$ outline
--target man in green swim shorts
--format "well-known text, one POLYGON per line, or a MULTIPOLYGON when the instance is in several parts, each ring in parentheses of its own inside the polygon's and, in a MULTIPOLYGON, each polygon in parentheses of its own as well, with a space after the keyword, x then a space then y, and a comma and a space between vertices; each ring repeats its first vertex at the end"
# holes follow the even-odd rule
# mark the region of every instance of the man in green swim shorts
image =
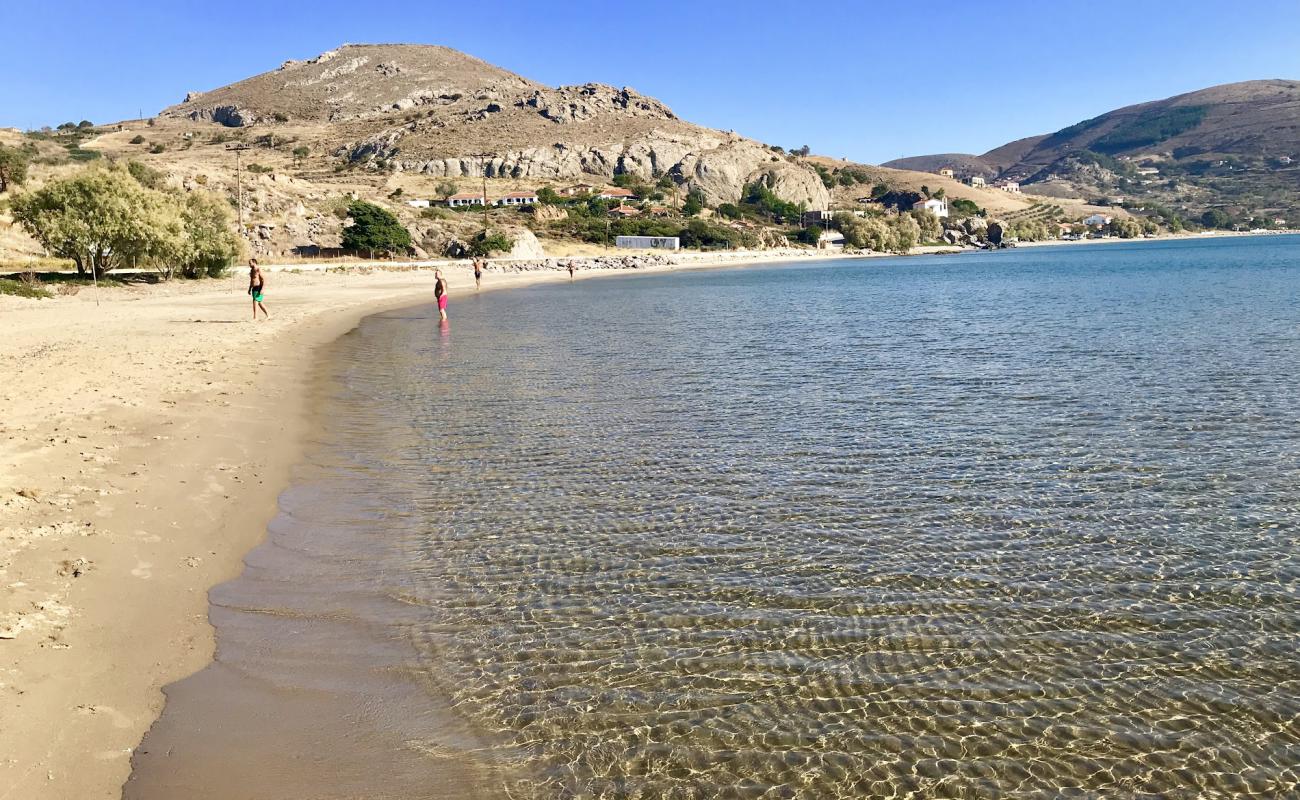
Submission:
POLYGON ((270 317, 263 304, 263 294, 265 281, 256 259, 249 259, 250 268, 249 277, 250 282, 248 292, 253 301, 253 321, 257 320, 257 309, 261 309, 266 319, 270 317))

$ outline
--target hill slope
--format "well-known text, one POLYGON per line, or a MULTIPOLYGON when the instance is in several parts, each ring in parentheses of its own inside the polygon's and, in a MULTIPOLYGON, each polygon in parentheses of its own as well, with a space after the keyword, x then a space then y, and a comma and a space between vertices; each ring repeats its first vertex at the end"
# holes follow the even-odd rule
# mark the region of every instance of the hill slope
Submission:
POLYGON ((421 45, 346 45, 305 62, 287 62, 280 68, 207 93, 193 94, 161 114, 165 119, 238 128, 253 126, 273 132, 278 125, 313 129, 313 137, 332 153, 351 162, 440 177, 473 177, 571 179, 627 173, 653 179, 666 175, 687 190, 698 190, 712 203, 736 200, 746 182, 764 182, 784 199, 825 209, 830 197, 813 171, 777 155, 770 147, 737 135, 705 128, 680 120, 665 104, 629 89, 596 84, 550 88, 447 48, 421 45))
MULTIPOLYGON (((1300 169, 1293 162, 1300 159, 1300 81, 1277 79, 1225 84, 1164 99, 1117 109, 1049 134, 1020 140, 971 159, 996 169, 997 176, 1021 181, 1040 193, 1064 196, 1118 195, 1175 206, 1189 213, 1212 207, 1227 207, 1243 218, 1258 214, 1300 214, 1296 191, 1300 186, 1300 169)), ((939 157, 922 157, 905 158, 902 163, 927 164, 939 157)))

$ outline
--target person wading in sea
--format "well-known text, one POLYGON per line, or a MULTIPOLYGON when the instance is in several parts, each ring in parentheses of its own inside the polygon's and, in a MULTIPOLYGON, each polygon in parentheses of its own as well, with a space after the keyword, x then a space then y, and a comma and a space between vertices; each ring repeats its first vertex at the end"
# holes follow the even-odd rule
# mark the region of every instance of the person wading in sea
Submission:
POLYGON ((574 280, 575 269, 574 262, 570 259, 567 263, 567 267, 571 282, 574 280))
POLYGON ((254 322, 257 318, 257 312, 259 307, 267 319, 269 315, 263 304, 263 295, 265 284, 265 280, 256 259, 250 259, 248 263, 250 268, 248 294, 252 297, 253 305, 252 313, 254 322))
POLYGON ((473 263, 475 283, 477 291, 480 287, 483 268, 483 260, 479 258, 476 258, 473 263))
POLYGON ((448 319, 446 311, 448 300, 448 289, 446 280, 444 279, 440 270, 436 270, 435 273, 436 280, 434 293, 438 305, 440 321, 446 322, 448 319))

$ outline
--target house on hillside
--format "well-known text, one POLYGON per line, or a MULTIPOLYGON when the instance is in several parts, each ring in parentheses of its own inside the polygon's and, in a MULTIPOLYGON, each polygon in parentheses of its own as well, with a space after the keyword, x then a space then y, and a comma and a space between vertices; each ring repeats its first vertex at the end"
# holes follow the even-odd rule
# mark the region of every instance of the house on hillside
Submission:
POLYGON ((406 201, 406 205, 413 208, 430 208, 430 201, 426 199, 414 199, 406 201))
POLYGON ((610 209, 608 213, 612 216, 629 217, 639 216, 641 213, 639 209, 630 206, 620 205, 610 209))
POLYGON ((1107 225, 1112 221, 1113 217, 1109 215, 1105 215, 1100 213, 1096 213, 1082 219, 1083 224, 1088 226, 1099 225, 1107 225))
POLYGON ((534 205, 539 202, 536 191, 518 191, 509 193, 501 197, 494 199, 493 204, 500 206, 511 206, 534 205))
POLYGON ((972 187, 986 187, 986 181, 981 175, 968 175, 962 179, 964 183, 972 187))
POLYGON ((1005 180, 1000 180, 993 184, 995 188, 1011 193, 1021 194, 1021 189, 1019 183, 1015 181, 1005 180))
POLYGON ((480 206, 488 204, 486 196, 480 193, 457 193, 448 197, 446 202, 449 207, 480 206))
POLYGON ((571 186, 560 189, 557 193, 563 196, 576 196, 590 193, 596 188, 592 185, 583 183, 579 183, 571 186))
POLYGON ((804 227, 816 226, 826 228, 832 225, 834 214, 828 210, 815 210, 804 212, 801 220, 804 227))
POLYGON ((630 190, 620 187, 612 187, 601 190, 597 196, 599 199, 624 201, 637 199, 636 195, 630 190))
POLYGON ((955 178, 955 172, 953 168, 949 167, 943 167, 936 172, 941 176, 949 178, 955 178))
POLYGON ((939 218, 947 218, 949 215, 948 205, 946 199, 938 198, 930 198, 917 201, 911 205, 910 210, 917 211, 929 211, 939 218))

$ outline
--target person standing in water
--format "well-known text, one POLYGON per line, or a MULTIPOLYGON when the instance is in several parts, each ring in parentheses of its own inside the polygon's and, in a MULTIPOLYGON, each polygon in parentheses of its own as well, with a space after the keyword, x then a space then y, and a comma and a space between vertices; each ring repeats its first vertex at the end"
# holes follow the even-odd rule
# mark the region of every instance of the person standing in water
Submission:
POLYGON ((476 290, 480 289, 481 280, 483 268, 483 260, 476 257, 473 263, 475 283, 476 285, 476 290))
POLYGON ((440 270, 436 270, 435 273, 436 280, 434 292, 438 307, 440 320, 445 322, 449 319, 446 312, 448 300, 448 290, 447 283, 440 270))
POLYGON ((574 263, 571 259, 567 261, 567 269, 570 277, 571 283, 574 279, 575 269, 574 263))
POLYGON ((253 301, 252 318, 256 322, 259 307, 266 318, 270 317, 263 304, 265 281, 255 258, 250 258, 248 263, 250 268, 248 293, 253 301))

